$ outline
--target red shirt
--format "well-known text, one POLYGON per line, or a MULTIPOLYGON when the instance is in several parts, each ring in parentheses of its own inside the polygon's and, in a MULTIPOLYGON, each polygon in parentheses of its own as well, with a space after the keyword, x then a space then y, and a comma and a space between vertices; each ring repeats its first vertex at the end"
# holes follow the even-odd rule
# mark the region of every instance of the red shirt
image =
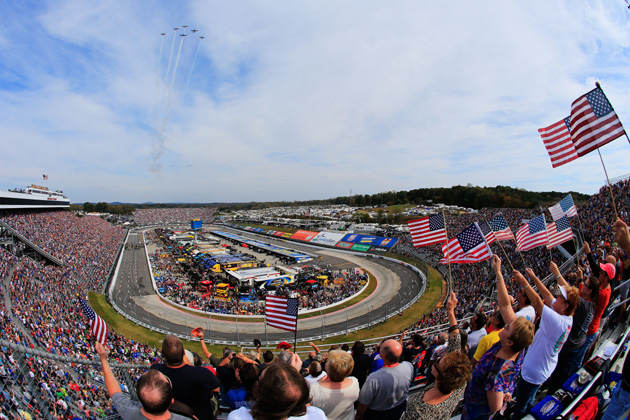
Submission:
MULTIPOLYGON (((611 295, 612 290, 610 286, 605 289, 600 289, 599 294, 599 298, 592 321, 587 330, 587 335, 591 335, 597 332, 599 328, 602 316, 605 310, 608 305, 611 295)), ((580 290, 582 286, 580 283, 580 290)))

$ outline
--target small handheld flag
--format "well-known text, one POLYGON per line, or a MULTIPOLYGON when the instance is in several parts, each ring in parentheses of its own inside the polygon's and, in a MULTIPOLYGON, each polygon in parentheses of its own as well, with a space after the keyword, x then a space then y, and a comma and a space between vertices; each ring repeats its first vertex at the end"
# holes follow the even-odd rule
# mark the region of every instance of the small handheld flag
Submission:
POLYGON ((102 344, 105 345, 107 338, 108 331, 108 327, 105 321, 97 314, 93 310, 87 303, 84 299, 80 299, 80 305, 82 310, 89 320, 89 324, 93 333, 98 341, 102 344))

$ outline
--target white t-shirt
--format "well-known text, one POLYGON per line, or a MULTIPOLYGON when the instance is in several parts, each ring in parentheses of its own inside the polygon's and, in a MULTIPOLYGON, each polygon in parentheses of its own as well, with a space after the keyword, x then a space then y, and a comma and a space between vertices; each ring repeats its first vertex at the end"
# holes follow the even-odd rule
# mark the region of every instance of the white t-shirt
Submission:
MULTIPOLYGON (((317 407, 309 406, 305 415, 296 417, 292 416, 286 420, 327 420, 327 418, 323 411, 317 407)), ((228 420, 253 420, 249 409, 245 407, 242 407, 229 413, 228 420)))
POLYGON ((315 377, 309 374, 309 375, 305 377, 305 380, 310 384, 308 385, 315 383, 324 378, 327 376, 326 372, 322 371, 317 377, 315 377))
POLYGON ((559 314, 549 307, 545 305, 542 311, 539 330, 536 333, 532 344, 529 348, 525 356, 522 367, 521 374, 524 380, 534 385, 540 385, 548 379, 556 367, 558 359, 558 355, 564 343, 568 338, 572 325, 573 317, 559 314))
POLYGON ((518 317, 523 317, 530 321, 530 322, 534 323, 536 318, 536 313, 534 308, 530 305, 528 305, 520 310, 514 314, 518 317))
POLYGON ((482 327, 478 330, 473 331, 468 334, 468 336, 467 343, 470 349, 476 348, 479 342, 487 333, 486 329, 482 327))
POLYGON ((322 409, 329 420, 353 420, 355 416, 354 411, 354 402, 358 399, 360 390, 358 380, 354 377, 349 377, 352 381, 351 385, 342 389, 331 389, 325 388, 318 383, 311 384, 310 393, 312 400, 311 404, 322 409))

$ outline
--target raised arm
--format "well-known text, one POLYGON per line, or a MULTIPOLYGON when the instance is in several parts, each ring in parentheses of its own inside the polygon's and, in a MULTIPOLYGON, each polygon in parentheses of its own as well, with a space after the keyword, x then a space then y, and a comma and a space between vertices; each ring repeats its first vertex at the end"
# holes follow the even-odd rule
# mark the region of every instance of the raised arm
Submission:
POLYGON ((543 301, 536 291, 531 287, 527 279, 518 271, 514 269, 513 273, 514 279, 522 286, 523 290, 531 302, 532 306, 535 310, 537 314, 541 315, 544 304, 543 301))
POLYGON ((550 270, 555 277, 559 286, 563 286, 567 287, 571 286, 566 281, 561 274, 557 265, 555 262, 551 261, 550 264, 550 270))
POLYGON ((455 314, 455 309, 457 305, 458 301, 455 293, 451 292, 447 301, 446 305, 446 309, 450 328, 449 327, 450 338, 452 338, 459 333, 458 323, 455 314))
POLYGON ((623 220, 618 219, 613 226, 614 228, 614 237, 619 247, 623 250, 625 254, 626 260, 630 257, 630 233, 627 224, 622 221, 623 220))
POLYGON ((551 306, 553 301, 554 297, 547 287, 545 286, 535 274, 531 268, 527 268, 526 273, 537 289, 544 302, 547 306, 551 306))
POLYGON ((121 388, 112 371, 108 363, 107 357, 109 352, 100 342, 95 342, 95 349, 100 359, 102 364, 104 380, 106 388, 110 398, 117 392, 122 392, 121 388))
POLYGON ((320 349, 312 342, 309 342, 309 345, 314 349, 316 353, 320 353, 320 349))
POLYGON ((497 288, 497 295, 498 303, 503 321, 507 324, 516 318, 516 315, 511 304, 510 298, 501 269, 501 259, 495 254, 492 258, 492 265, 496 276, 497 288))

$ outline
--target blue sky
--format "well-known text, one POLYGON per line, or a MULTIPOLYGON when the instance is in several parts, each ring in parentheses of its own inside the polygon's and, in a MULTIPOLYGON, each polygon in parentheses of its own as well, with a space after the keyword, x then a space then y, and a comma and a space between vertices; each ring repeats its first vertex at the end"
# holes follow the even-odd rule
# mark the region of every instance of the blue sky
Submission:
MULTIPOLYGON (((333 2, 99 1, 1 2, 0 35, 0 134, 5 150, 0 171, 0 189, 23 187, 49 174, 48 187, 64 189, 72 201, 185 202, 303 200, 395 190, 471 184, 482 186, 508 185, 533 190, 574 190, 594 194, 606 179, 596 152, 553 170, 536 130, 569 115, 571 102, 600 82, 623 123, 630 128, 630 11, 623 0, 581 2, 555 1, 459 3, 403 1, 386 2, 364 1, 333 2)), ((610 177, 629 174, 630 144, 622 138, 600 149, 610 177)))

